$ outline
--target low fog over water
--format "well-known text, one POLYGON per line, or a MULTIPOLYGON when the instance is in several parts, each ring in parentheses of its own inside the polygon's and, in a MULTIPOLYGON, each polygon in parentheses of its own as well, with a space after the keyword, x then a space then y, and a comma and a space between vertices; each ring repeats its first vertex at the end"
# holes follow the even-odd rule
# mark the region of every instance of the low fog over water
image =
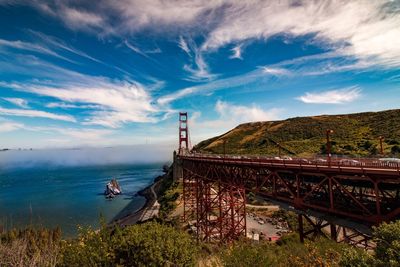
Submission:
POLYGON ((27 150, 12 150, 0 152, 0 168, 15 168, 50 167, 86 166, 95 165, 126 164, 145 163, 164 162, 168 162, 172 161, 173 148, 169 146, 141 145, 134 146, 102 148, 88 148, 66 149, 49 149, 27 150))

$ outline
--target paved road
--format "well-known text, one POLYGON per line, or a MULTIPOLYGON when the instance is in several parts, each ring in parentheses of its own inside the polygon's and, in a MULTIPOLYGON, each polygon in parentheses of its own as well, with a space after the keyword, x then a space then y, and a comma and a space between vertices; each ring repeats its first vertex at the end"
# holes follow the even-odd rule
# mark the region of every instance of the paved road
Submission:
POLYGON ((157 217, 158 218, 160 205, 157 200, 157 195, 154 190, 154 186, 157 184, 155 183, 150 188, 155 200, 154 204, 150 207, 146 208, 143 212, 141 217, 140 217, 139 221, 143 222, 150 219, 157 217))

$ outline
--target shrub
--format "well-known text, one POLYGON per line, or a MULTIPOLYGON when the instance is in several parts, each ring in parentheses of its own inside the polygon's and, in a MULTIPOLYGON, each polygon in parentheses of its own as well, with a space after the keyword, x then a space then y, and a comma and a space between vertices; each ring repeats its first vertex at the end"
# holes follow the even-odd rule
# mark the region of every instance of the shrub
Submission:
POLYGON ((124 229, 118 234, 114 235, 112 242, 115 254, 115 264, 121 264, 125 266, 194 266, 195 262, 195 256, 197 252, 197 248, 195 243, 187 233, 175 229, 172 227, 152 222, 144 224, 131 226, 124 229))
POLYGON ((196 245, 187 233, 175 229, 172 227, 152 222, 143 224, 130 226, 122 229, 118 228, 112 230, 105 227, 99 231, 94 231, 90 229, 81 229, 78 239, 64 242, 61 260, 59 266, 193 266, 196 258, 196 245))
POLYGON ((383 223, 378 227, 374 229, 374 238, 377 243, 376 250, 376 257, 380 266, 400 266, 400 221, 399 221, 388 223, 383 223))
POLYGON ((95 231, 90 228, 79 228, 79 235, 77 239, 69 240, 63 242, 62 251, 62 256, 59 265, 60 266, 113 266, 114 256, 111 244, 111 233, 108 228, 103 228, 99 231, 95 231))

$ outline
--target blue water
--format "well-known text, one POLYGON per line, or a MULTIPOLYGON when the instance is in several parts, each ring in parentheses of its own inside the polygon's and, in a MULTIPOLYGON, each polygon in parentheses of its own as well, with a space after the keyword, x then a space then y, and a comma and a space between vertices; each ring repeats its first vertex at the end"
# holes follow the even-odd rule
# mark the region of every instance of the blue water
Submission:
POLYGON ((90 166, 60 167, 40 167, 20 169, 16 168, 0 170, 0 224, 8 228, 16 227, 21 228, 30 224, 49 227, 60 226, 65 237, 75 236, 77 232, 77 225, 98 227, 101 213, 107 222, 118 216, 122 216, 128 213, 141 208, 145 202, 145 198, 135 195, 139 190, 152 183, 155 177, 161 174, 162 163, 158 164, 142 164, 90 166), (103 194, 106 183, 113 177, 117 178, 124 193, 112 200, 106 200, 103 194))

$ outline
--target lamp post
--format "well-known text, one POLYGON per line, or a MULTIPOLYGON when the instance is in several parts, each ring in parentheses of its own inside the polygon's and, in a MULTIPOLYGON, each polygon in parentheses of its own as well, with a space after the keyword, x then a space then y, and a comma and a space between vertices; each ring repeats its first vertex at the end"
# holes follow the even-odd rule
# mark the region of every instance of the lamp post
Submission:
POLYGON ((280 143, 277 143, 278 149, 278 155, 280 159, 281 157, 281 147, 280 143))
POLYGON ((331 165, 331 149, 330 134, 334 132, 333 130, 329 129, 327 129, 326 132, 326 140, 327 144, 326 142, 327 152, 327 158, 329 166, 331 165))
POLYGON ((223 140, 223 150, 224 160, 226 156, 226 140, 223 140))
POLYGON ((383 155, 384 154, 383 151, 383 143, 384 137, 383 136, 379 136, 380 146, 380 154, 383 155))

